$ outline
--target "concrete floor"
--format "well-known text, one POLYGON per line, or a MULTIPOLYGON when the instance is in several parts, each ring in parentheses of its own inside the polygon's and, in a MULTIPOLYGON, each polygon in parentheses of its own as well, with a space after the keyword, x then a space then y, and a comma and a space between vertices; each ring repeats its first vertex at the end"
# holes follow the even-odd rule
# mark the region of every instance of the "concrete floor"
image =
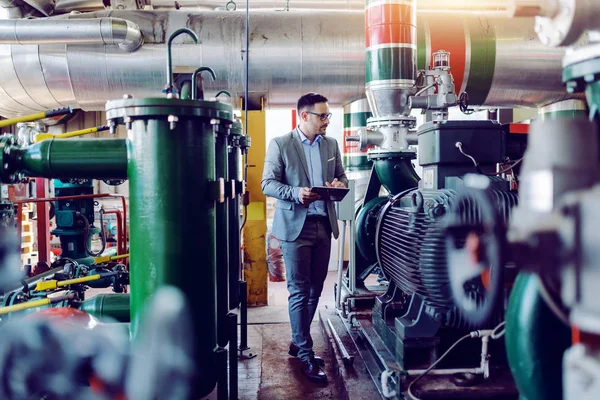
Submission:
MULTIPOLYGON (((250 349, 247 353, 256 354, 255 358, 238 361, 239 385, 239 399, 244 400, 315 399, 340 399, 340 392, 335 382, 333 370, 334 366, 316 316, 311 329, 316 354, 324 358, 326 362, 325 370, 329 378, 327 385, 313 383, 307 380, 300 371, 300 364, 297 359, 290 357, 287 353, 291 337, 291 331, 287 306, 288 291, 285 282, 269 282, 269 306, 265 307, 250 308, 248 312, 248 344, 250 349)), ((334 296, 333 289, 337 274, 336 272, 330 272, 326 280, 319 307, 329 309, 334 308, 334 296)), ((217 400, 217 391, 205 398, 211 400, 217 400)))

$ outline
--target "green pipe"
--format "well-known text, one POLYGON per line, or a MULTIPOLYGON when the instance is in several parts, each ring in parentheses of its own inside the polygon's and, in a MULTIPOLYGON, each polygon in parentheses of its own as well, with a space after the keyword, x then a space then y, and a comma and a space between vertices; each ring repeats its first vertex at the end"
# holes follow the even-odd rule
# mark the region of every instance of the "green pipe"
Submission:
POLYGON ((217 281, 216 285, 217 291, 217 336, 219 346, 224 347, 227 345, 229 333, 227 315, 229 312, 229 269, 228 206, 231 195, 231 185, 229 181, 228 160, 228 139, 231 125, 220 124, 217 132, 216 141, 216 173, 217 179, 222 179, 226 186, 223 199, 216 204, 216 249, 217 281))
POLYGON ((173 99, 148 98, 144 99, 124 99, 106 103, 107 119, 122 123, 125 117, 132 121, 128 146, 130 157, 128 169, 130 194, 131 228, 130 257, 131 313, 131 335, 135 341, 140 333, 139 325, 145 305, 160 286, 171 285, 179 288, 191 305, 191 324, 193 331, 197 376, 196 397, 201 397, 211 392, 216 384, 215 352, 217 348, 216 327, 217 320, 216 307, 215 205, 218 195, 215 167, 215 134, 219 124, 230 125, 234 116, 231 106, 214 102, 173 99))
POLYGON ((80 306, 79 309, 96 317, 103 322, 109 321, 130 322, 130 294, 100 294, 92 298, 84 301, 80 306))
POLYGON ((185 100, 189 100, 191 95, 191 82, 189 81, 185 81, 182 85, 180 98, 185 100))
POLYGON ((557 319, 545 303, 540 293, 540 281, 536 274, 521 272, 517 277, 510 296, 506 318, 506 328, 505 337, 507 354, 510 368, 522 400, 543 400, 562 399, 562 360, 564 351, 571 345, 570 329, 557 319))
POLYGON ((393 156, 392 152, 380 155, 376 153, 370 154, 369 157, 374 163, 375 169, 381 183, 391 195, 400 193, 408 189, 417 187, 420 179, 412 165, 411 158, 405 156, 393 156))
POLYGON ((65 178, 82 178, 123 179, 127 178, 127 152, 126 141, 122 139, 94 139, 74 140, 54 139, 42 141, 26 148, 22 148, 15 144, 14 138, 4 137, 0 141, 0 158, 0 165, 4 166, 0 171, 0 180, 7 182, 15 182, 20 174, 31 177, 40 177, 60 179, 65 178))

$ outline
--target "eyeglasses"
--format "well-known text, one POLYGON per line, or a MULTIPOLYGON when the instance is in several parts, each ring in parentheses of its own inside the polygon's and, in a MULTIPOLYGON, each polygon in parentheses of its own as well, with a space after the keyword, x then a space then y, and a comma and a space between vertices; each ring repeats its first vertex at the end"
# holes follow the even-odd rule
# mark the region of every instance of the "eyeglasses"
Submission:
POLYGON ((315 115, 319 117, 321 121, 323 121, 330 120, 332 116, 332 113, 325 113, 321 114, 308 111, 305 111, 309 114, 315 115))

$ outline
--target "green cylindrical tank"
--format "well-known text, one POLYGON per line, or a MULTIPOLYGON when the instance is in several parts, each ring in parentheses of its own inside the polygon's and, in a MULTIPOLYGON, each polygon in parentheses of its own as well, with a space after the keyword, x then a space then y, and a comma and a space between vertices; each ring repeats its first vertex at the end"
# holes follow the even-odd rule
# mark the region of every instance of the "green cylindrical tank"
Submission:
POLYGON ((94 297, 85 301, 80 305, 79 309, 93 315, 101 321, 105 321, 130 322, 130 294, 99 294, 94 297))
POLYGON ((135 341, 138 336, 141 312, 159 286, 171 285, 180 289, 190 303, 195 348, 194 358, 198 373, 196 392, 198 398, 211 392, 216 384, 215 351, 217 344, 215 221, 215 206, 220 193, 215 171, 215 134, 223 126, 230 126, 234 117, 231 106, 215 102, 158 98, 130 99, 107 102, 107 119, 126 123, 129 133, 128 149, 129 157, 128 171, 130 190, 131 226, 130 265, 131 305, 131 333, 135 341))
POLYGON ((521 272, 515 282, 510 297, 506 317, 506 328, 505 337, 507 354, 510 367, 522 400, 549 400, 562 398, 562 360, 564 351, 571 345, 570 329, 557 319, 545 303, 540 293, 540 285, 539 278, 533 273, 521 272))
POLYGON ((229 311, 229 237, 228 230, 229 226, 228 219, 228 206, 233 192, 231 184, 229 180, 228 161, 228 147, 229 135, 231 124, 219 124, 216 133, 216 178, 224 185, 222 198, 216 203, 216 248, 217 282, 216 286, 217 290, 217 338, 219 346, 226 347, 228 340, 228 324, 227 315, 229 311))
POLYGON ((228 228, 229 254, 229 303, 230 309, 238 308, 239 300, 239 283, 241 268, 240 208, 240 198, 244 178, 242 170, 242 153, 240 140, 243 138, 242 123, 237 119, 233 124, 230 132, 228 168, 229 179, 235 181, 235 193, 229 201, 228 206, 229 213, 228 218, 229 230, 228 228))

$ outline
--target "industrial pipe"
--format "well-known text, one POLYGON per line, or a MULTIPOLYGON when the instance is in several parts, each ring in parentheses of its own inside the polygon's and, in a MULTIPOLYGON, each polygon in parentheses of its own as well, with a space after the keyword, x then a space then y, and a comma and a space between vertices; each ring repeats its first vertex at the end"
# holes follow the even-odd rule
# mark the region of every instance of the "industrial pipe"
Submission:
MULTIPOLYGON (((285 0, 253 0, 250 7, 255 10, 260 9, 299 11, 307 9, 323 11, 330 10, 360 10, 364 9, 365 2, 361 0, 329 0, 325 1, 315 0, 295 0, 287 5, 285 0)), ((440 9, 455 12, 484 12, 495 11, 499 12, 507 10, 507 0, 463 0, 456 2, 450 2, 446 0, 418 0, 417 5, 419 10, 436 11, 440 9)), ((195 11, 224 9, 226 2, 217 0, 147 0, 145 4, 150 4, 154 10, 178 10, 195 11)), ((57 0, 54 14, 68 13, 74 11, 84 12, 105 10, 102 0, 57 0)), ((247 2, 241 1, 236 4, 237 10, 244 10, 247 2)))
POLYGON ((62 19, 34 19, 0 20, 0 44, 40 45, 45 44, 90 44, 117 45, 124 51, 132 52, 140 48, 143 43, 143 36, 138 26, 130 21, 117 18, 97 18, 91 19, 66 20, 62 19))
POLYGON ((43 133, 39 133, 35 135, 33 139, 34 143, 40 142, 40 141, 48 139, 63 139, 81 136, 102 131, 108 130, 111 128, 105 125, 103 126, 98 126, 75 131, 68 132, 60 134, 43 133))
MULTIPOLYGON (((240 57, 244 48, 244 21, 237 12, 110 11, 68 16, 69 20, 112 17, 126 19, 138 25, 144 37, 144 45, 135 53, 123 53, 112 47, 99 45, 39 46, 0 45, 0 115, 11 116, 68 105, 91 111, 103 110, 106 101, 119 98, 125 93, 137 98, 158 96, 166 81, 165 39, 179 27, 186 26, 197 34, 200 44, 194 44, 187 37, 173 45, 174 72, 191 73, 200 65, 211 65, 218 79, 205 82, 203 88, 207 96, 227 88, 236 99, 244 92, 245 58, 240 57)), ((331 106, 341 106, 364 97, 365 81, 365 50, 364 13, 353 11, 318 13, 308 11, 282 12, 253 11, 250 18, 250 46, 253 56, 249 58, 251 104, 264 96, 266 107, 293 107, 306 88, 318 85, 320 92, 328 98, 331 106)), ((562 60, 565 49, 547 48, 533 38, 533 19, 508 20, 484 15, 418 12, 417 16, 424 21, 417 24, 417 68, 427 68, 432 51, 443 49, 451 52, 452 69, 458 92, 466 82, 472 105, 495 106, 541 106, 569 98, 561 83, 562 60)))
POLYGON ((415 93, 417 38, 416 0, 410 0, 399 2, 383 2, 376 0, 367 0, 365 9, 366 69, 366 94, 371 110, 376 117, 388 116, 401 114, 410 115, 409 96, 415 93))
POLYGON ((19 147, 12 136, 0 137, 0 166, 0 178, 3 182, 10 183, 18 181, 21 175, 59 179, 64 178, 82 178, 123 179, 127 178, 127 152, 126 141, 121 139, 47 140, 35 144, 26 148, 19 147))

